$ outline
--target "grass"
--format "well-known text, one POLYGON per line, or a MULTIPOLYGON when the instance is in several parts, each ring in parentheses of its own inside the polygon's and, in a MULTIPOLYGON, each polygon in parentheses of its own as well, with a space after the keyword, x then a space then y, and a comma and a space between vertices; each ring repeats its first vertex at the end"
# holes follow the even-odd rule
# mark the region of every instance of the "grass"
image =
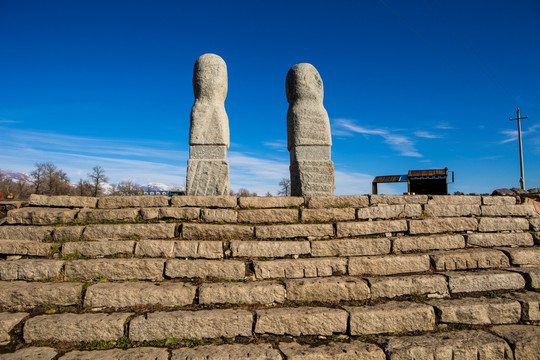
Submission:
POLYGON ((110 349, 115 347, 115 346, 114 342, 110 341, 97 340, 93 340, 88 343, 82 345, 81 347, 85 350, 91 351, 92 350, 105 350, 110 349))
POLYGON ((413 292, 409 295, 411 300, 417 302, 423 302, 427 300, 427 295, 415 292, 413 292))

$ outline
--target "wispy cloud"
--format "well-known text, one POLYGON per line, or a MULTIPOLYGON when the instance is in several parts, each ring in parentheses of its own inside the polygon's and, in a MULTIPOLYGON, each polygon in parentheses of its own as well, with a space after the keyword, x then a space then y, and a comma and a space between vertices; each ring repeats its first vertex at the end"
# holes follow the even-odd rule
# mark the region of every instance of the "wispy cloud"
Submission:
MULTIPOLYGON (((518 140, 518 131, 516 130, 503 130, 499 132, 507 138, 502 140, 498 144, 503 144, 514 141, 518 140)), ((540 128, 540 124, 536 124, 531 126, 526 130, 522 130, 522 136, 531 134, 535 133, 538 128, 540 128)))
POLYGON ((414 132, 414 135, 421 138, 431 139, 435 139, 442 138, 442 136, 428 132, 429 131, 418 131, 414 132))
POLYGON ((449 125, 448 123, 444 122, 439 122, 435 127, 436 129, 445 130, 452 130, 456 128, 454 127, 449 125))
POLYGON ((0 119, 0 124, 11 124, 20 123, 22 122, 14 120, 6 119, 0 119))
POLYGON ((265 142, 263 142, 263 145, 272 149, 276 150, 280 152, 284 152, 287 151, 287 141, 285 140, 280 139, 271 141, 265 142))

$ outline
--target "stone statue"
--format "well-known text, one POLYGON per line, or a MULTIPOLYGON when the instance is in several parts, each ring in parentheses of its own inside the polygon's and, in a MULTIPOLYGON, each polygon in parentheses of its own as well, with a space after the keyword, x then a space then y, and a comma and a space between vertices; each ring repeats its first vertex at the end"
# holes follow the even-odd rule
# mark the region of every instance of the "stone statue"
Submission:
POLYGON ((190 134, 190 157, 188 161, 186 188, 186 195, 229 195, 230 185, 229 165, 227 159, 227 151, 229 147, 229 128, 228 119, 224 105, 227 94, 228 85, 226 64, 220 56, 213 54, 204 54, 198 58, 194 66, 193 83, 195 101, 191 111, 190 134))
POLYGON ((323 85, 321 77, 313 65, 306 63, 300 63, 292 67, 289 71, 286 78, 286 93, 289 106, 287 117, 288 149, 290 156, 291 196, 326 196, 334 194, 334 167, 331 158, 331 137, 329 117, 323 105, 323 85))

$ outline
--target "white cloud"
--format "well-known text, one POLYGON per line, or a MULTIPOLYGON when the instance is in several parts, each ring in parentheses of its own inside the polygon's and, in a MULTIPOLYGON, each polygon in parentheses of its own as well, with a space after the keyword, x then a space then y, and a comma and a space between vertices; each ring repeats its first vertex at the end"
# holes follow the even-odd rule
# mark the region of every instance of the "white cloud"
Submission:
MULTIPOLYGON (((499 132, 507 137, 506 138, 506 139, 501 140, 498 144, 503 144, 514 141, 518 140, 518 130, 503 130, 499 132)), ((526 135, 529 135, 535 133, 536 131, 540 126, 540 124, 536 124, 531 126, 526 130, 522 130, 522 137, 526 135)))
POLYGON ((430 133, 431 132, 425 131, 417 131, 413 133, 416 134, 414 135, 421 138, 434 139, 442 138, 442 136, 430 133))
POLYGON ((263 142, 263 145, 275 150, 280 151, 278 152, 283 152, 287 151, 287 141, 285 140, 280 139, 271 141, 265 142, 263 142))
POLYGON ((436 129, 445 130, 452 130, 456 128, 454 127, 449 125, 449 124, 445 122, 441 122, 435 126, 436 129))
POLYGON ((20 123, 20 121, 13 120, 7 119, 0 119, 0 124, 11 124, 20 123))

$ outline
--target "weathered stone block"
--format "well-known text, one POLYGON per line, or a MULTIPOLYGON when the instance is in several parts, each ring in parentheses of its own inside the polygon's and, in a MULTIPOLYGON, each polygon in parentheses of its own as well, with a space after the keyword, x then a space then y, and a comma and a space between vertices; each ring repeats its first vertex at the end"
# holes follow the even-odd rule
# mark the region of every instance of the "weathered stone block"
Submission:
POLYGON ((240 336, 252 336, 253 315, 249 311, 241 310, 203 310, 201 311, 182 311, 149 313, 145 316, 139 316, 130 321, 129 337, 133 340, 137 341, 154 340, 171 338, 184 339, 229 337, 240 336))
POLYGON ((183 348, 172 351, 172 356, 171 360, 188 360, 233 359, 266 360, 283 360, 278 350, 272 348, 270 344, 263 344, 253 344, 243 345, 239 344, 213 345, 201 346, 194 348, 183 348))
MULTIPOLYGON (((540 353, 540 327, 527 325, 502 325, 500 326, 496 326, 491 328, 492 331, 499 336, 507 340, 513 346, 515 359, 524 360, 537 360, 540 353)), ((512 359, 511 355, 509 358, 512 359)))
POLYGON ((405 204, 393 205, 381 204, 381 205, 357 209, 357 217, 359 220, 366 219, 390 219, 405 218, 418 217, 422 215, 422 206, 419 204, 405 204))
POLYGON ((349 222, 343 223, 341 222, 337 223, 337 237, 345 237, 365 235, 379 234, 397 232, 404 232, 408 230, 407 221, 405 220, 384 220, 380 221, 371 221, 349 222))
POLYGON ((524 268, 514 269, 512 270, 519 273, 526 279, 527 283, 527 288, 533 290, 540 290, 540 267, 533 267, 529 268, 525 267, 524 268))
POLYGON ((26 343, 51 339, 58 341, 85 341, 89 342, 93 340, 110 341, 115 341, 124 335, 124 325, 128 317, 133 314, 127 313, 99 314, 76 314, 66 313, 64 314, 42 315, 31 318, 26 321, 23 331, 23 336, 26 343))
POLYGON ((10 341, 10 337, 9 332, 19 323, 27 316, 30 314, 26 313, 0 313, 0 345, 7 345, 10 341))
POLYGON ((492 247, 499 246, 534 246, 534 240, 532 234, 523 232, 521 233, 475 233, 467 235, 467 244, 470 246, 492 247))
POLYGON ((421 331, 434 330, 436 321, 433 307, 427 305, 409 302, 390 302, 380 305, 356 307, 344 307, 350 314, 350 331, 351 335, 379 334, 384 333, 421 331))
POLYGON ((291 225, 279 225, 257 226, 255 232, 257 238, 265 239, 278 238, 293 238, 302 237, 300 238, 313 237, 319 238, 326 237, 334 236, 333 224, 293 224, 291 225))
POLYGON ((540 247, 532 247, 528 248, 505 248, 504 252, 509 255, 512 265, 531 265, 540 266, 540 247))
POLYGON ((24 260, 0 261, 0 280, 26 280, 31 281, 56 279, 60 276, 64 261, 50 260, 22 259, 24 260))
POLYGON ((226 209, 201 209, 201 218, 203 222, 220 222, 233 223, 237 222, 238 213, 236 210, 226 209))
POLYGON ((225 195, 223 196, 173 196, 171 200, 171 205, 178 207, 195 207, 218 208, 235 208, 237 205, 237 196, 231 196, 225 195))
POLYGON ((258 209, 256 210, 242 210, 238 211, 238 222, 257 223, 287 223, 298 222, 299 218, 299 209, 258 209))
POLYGON ((530 218, 529 220, 532 230, 536 231, 540 231, 540 217, 536 217, 534 218, 530 218))
POLYGON ((482 215, 485 216, 533 216, 535 212, 534 205, 521 204, 523 205, 500 205, 486 206, 482 206, 482 215))
POLYGON ((77 216, 77 220, 80 222, 93 222, 116 221, 128 221, 133 222, 139 214, 139 208, 126 208, 124 209, 84 209, 80 210, 77 216))
POLYGON ((62 255, 78 254, 85 257, 100 257, 121 254, 133 254, 135 245, 135 242, 131 241, 85 241, 81 242, 67 242, 62 245, 62 255))
POLYGON ((11 255, 18 255, 41 256, 48 256, 52 244, 34 241, 12 240, 0 240, 0 254, 11 255))
POLYGON ((304 197, 290 196, 286 196, 284 197, 239 197, 238 202, 239 206, 244 209, 253 208, 277 208, 298 207, 304 205, 304 197))
POLYGON ((519 302, 507 299, 497 298, 460 298, 462 299, 439 300, 430 301, 429 304, 435 307, 439 317, 439 321, 444 323, 465 324, 481 325, 496 324, 504 324, 519 323, 521 316, 521 307, 519 302))
POLYGON ((446 278, 441 275, 410 275, 406 276, 376 277, 366 279, 369 281, 371 292, 371 298, 392 298, 405 295, 410 295, 415 293, 420 294, 425 294, 429 297, 444 297, 449 296, 448 286, 446 278))
POLYGON ((40 360, 52 360, 58 355, 55 349, 48 347, 29 347, 18 350, 13 353, 2 354, 0 357, 3 360, 21 360, 25 359, 40 360))
POLYGON ((516 197, 510 196, 482 196, 482 201, 483 205, 515 205, 516 203, 516 197))
POLYGON ((169 356, 167 349, 153 348, 142 347, 140 348, 133 348, 124 350, 120 349, 103 350, 99 351, 95 350, 89 351, 72 351, 59 358, 62 360, 100 360, 105 359, 124 360, 141 359, 164 360, 168 360, 169 356))
POLYGON ((55 228, 52 236, 54 241, 77 241, 81 240, 82 234, 85 227, 83 226, 66 226, 62 227, 57 227, 55 228))
MULTIPOLYGON (((334 169, 333 162, 329 160, 299 160, 292 162, 289 168, 291 172, 291 194, 294 196, 324 196, 333 195, 334 185, 334 169)), ((296 152, 293 158, 298 158, 298 152, 306 153, 306 149, 300 149, 298 147, 292 151, 296 152)))
POLYGON ((254 237, 254 227, 246 225, 226 225, 206 224, 184 223, 182 226, 181 234, 184 239, 205 240, 218 240, 241 239, 249 239, 254 237))
POLYGON ((11 240, 19 240, 38 241, 42 241, 51 238, 51 235, 54 228, 47 226, 7 226, 3 225, 5 226, 0 226, 0 239, 11 240))
POLYGON ((160 283, 138 282, 127 282, 125 283, 98 283, 87 288, 84 301, 84 306, 93 308, 112 307, 121 308, 128 307, 158 305, 165 306, 180 306, 192 304, 194 300, 197 287, 186 283, 176 283, 164 282, 160 283))
POLYGON ((327 209, 302 209, 301 213, 302 221, 325 221, 323 222, 340 221, 355 220, 356 216, 355 214, 356 210, 353 208, 331 208, 327 209))
POLYGON ((299 259, 289 259, 266 261, 253 261, 256 279, 275 278, 293 278, 316 277, 320 277, 346 274, 347 270, 347 259, 343 258, 303 258, 299 259))
POLYGON ((293 255, 311 254, 311 249, 309 241, 230 241, 230 248, 233 257, 267 257, 278 258, 293 255))
POLYGON ((398 253, 404 252, 438 250, 446 250, 464 248, 465 246, 465 238, 461 235, 433 235, 431 236, 407 236, 397 237, 393 239, 393 252, 398 253))
POLYGON ((536 292, 529 291, 524 293, 513 293, 507 296, 508 298, 513 299, 519 301, 521 305, 523 318, 521 319, 524 321, 540 321, 540 294, 536 292))
POLYGON ((165 269, 165 276, 173 278, 206 278, 237 279, 242 279, 245 277, 246 273, 245 263, 243 261, 229 260, 168 260, 165 269))
POLYGON ((137 239, 166 239, 175 237, 176 224, 172 223, 157 223, 153 224, 127 224, 105 225, 87 225, 82 236, 84 240, 102 240, 137 239))
POLYGON ((177 257, 205 258, 208 259, 222 259, 224 256, 223 243, 218 241, 176 241, 174 244, 174 256, 177 257))
POLYGON ((429 204, 464 205, 481 205, 482 201, 482 197, 474 195, 432 195, 429 200, 429 204))
POLYGON ((529 230, 529 220, 522 218, 481 218, 479 222, 478 231, 483 232, 505 231, 508 230, 529 230))
POLYGON ((60 207, 69 208, 95 208, 97 204, 97 197, 73 196, 51 196, 45 195, 31 194, 29 200, 29 205, 32 206, 60 207))
POLYGON ((448 251, 431 253, 430 256, 435 269, 439 271, 452 270, 481 269, 507 267, 510 265, 507 257, 500 251, 492 249, 464 249, 462 250, 448 251))
POLYGON ((295 301, 309 301, 332 302, 363 300, 370 298, 370 290, 366 282, 361 279, 353 277, 332 277, 328 278, 302 279, 289 280, 286 283, 287 299, 295 301))
POLYGON ((414 220, 409 220, 409 230, 410 234, 428 234, 435 233, 454 232, 467 231, 471 230, 474 231, 478 229, 478 220, 474 218, 432 218, 434 219, 414 220))
POLYGON ((440 217, 449 217, 472 216, 477 216, 481 215, 480 205, 465 205, 443 204, 439 204, 435 203, 433 204, 425 204, 425 213, 427 216, 440 217))
POLYGON ((79 211, 78 209, 60 208, 41 208, 37 207, 33 208, 29 207, 25 207, 8 211, 7 218, 7 223, 12 224, 46 225, 61 223, 69 223, 74 221, 75 217, 79 211))
POLYGON ((311 242, 311 252, 313 256, 352 256, 375 255, 390 254, 391 242, 388 238, 374 238, 372 239, 338 239, 314 241, 311 242))
POLYGON ((355 195, 351 196, 314 196, 307 198, 307 207, 311 209, 332 208, 360 208, 369 206, 369 197, 366 195, 355 195))
POLYGON ((378 195, 370 195, 370 205, 385 204, 391 205, 402 204, 428 204, 428 195, 378 195))
POLYGON ((265 304, 284 303, 286 296, 286 291, 284 285, 280 283, 272 281, 267 282, 257 281, 256 282, 222 283, 206 283, 201 286, 199 290, 199 303, 204 304, 222 303, 237 304, 265 304))
POLYGON ((167 240, 141 240, 136 242, 135 250, 134 254, 138 256, 157 257, 167 257, 169 258, 174 257, 174 249, 175 241, 167 240))
POLYGON ((336 360, 360 359, 367 360, 385 360, 386 357, 382 349, 373 344, 366 343, 358 341, 352 341, 349 343, 329 343, 326 345, 317 346, 301 345, 295 342, 287 343, 280 343, 279 348, 285 355, 288 360, 317 360, 321 359, 336 360))
POLYGON ((194 220, 198 219, 201 211, 199 208, 189 208, 167 207, 161 207, 157 208, 145 208, 141 209, 141 214, 144 220, 159 219, 165 219, 188 220, 194 220))
POLYGON ((0 306, 5 307, 19 309, 30 308, 42 304, 49 304, 65 306, 79 304, 82 292, 82 284, 78 283, 52 283, 15 281, 13 282, 4 282, 0 283, 1 292, 0 293, 0 306))
POLYGON ((404 273, 424 272, 430 270, 430 260, 428 255, 422 254, 414 254, 410 255, 375 256, 355 257, 349 258, 349 275, 388 275, 404 273))
POLYGON ((129 280, 133 279, 144 280, 163 280, 164 259, 96 259, 94 260, 77 260, 67 261, 65 265, 65 273, 66 279, 71 280, 77 279, 84 280, 91 280, 96 277, 102 277, 108 280, 129 280))
POLYGON ((100 197, 98 200, 98 209, 113 209, 135 207, 135 208, 150 207, 163 207, 169 205, 170 197, 164 196, 151 196, 144 195, 140 196, 112 196, 100 197))
POLYGON ((451 293, 461 293, 482 292, 500 290, 514 290, 523 289, 525 286, 525 280, 520 274, 508 271, 486 271, 472 272, 449 272, 444 274, 448 277, 449 288, 451 293))
POLYGON ((298 308, 284 308, 261 310, 256 310, 256 316, 255 333, 261 334, 266 333, 280 335, 288 334, 293 336, 310 335, 331 335, 335 333, 345 333, 347 329, 348 314, 345 310, 313 307, 300 307, 298 308))

